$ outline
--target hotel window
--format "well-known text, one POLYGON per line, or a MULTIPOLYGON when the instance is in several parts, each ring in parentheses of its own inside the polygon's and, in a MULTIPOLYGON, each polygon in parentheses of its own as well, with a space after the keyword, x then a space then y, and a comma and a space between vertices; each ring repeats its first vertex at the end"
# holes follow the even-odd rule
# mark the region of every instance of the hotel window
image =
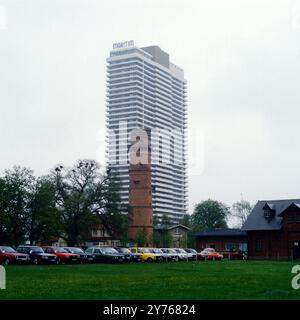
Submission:
POLYGON ((255 251, 258 252, 262 251, 263 247, 263 243, 262 240, 258 239, 255 241, 255 251))

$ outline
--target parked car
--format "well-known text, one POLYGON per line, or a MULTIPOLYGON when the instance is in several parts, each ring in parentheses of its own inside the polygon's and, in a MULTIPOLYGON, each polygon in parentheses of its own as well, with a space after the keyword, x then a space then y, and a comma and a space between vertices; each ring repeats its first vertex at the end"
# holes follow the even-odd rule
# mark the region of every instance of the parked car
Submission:
POLYGON ((79 262, 84 263, 93 262, 95 260, 95 256, 93 254, 86 252, 82 249, 77 247, 63 247, 67 252, 79 255, 79 262))
POLYGON ((77 254, 70 253, 63 248, 61 247, 57 247, 47 246, 42 249, 47 253, 53 254, 57 256, 58 260, 58 263, 76 263, 80 260, 80 256, 77 254))
POLYGON ((161 255, 161 261, 171 261, 172 259, 170 255, 169 254, 169 253, 162 252, 164 251, 160 248, 149 248, 153 253, 161 255))
POLYGON ((222 257, 227 258, 231 260, 246 260, 247 258, 247 253, 243 251, 239 250, 240 251, 226 251, 221 254, 224 256, 222 257))
POLYGON ((124 255, 118 252, 118 251, 111 247, 89 247, 86 251, 87 253, 92 254, 95 256, 95 260, 96 262, 113 263, 120 263, 124 262, 124 255))
POLYGON ((120 253, 124 255, 124 262, 141 262, 142 260, 141 254, 136 253, 132 253, 128 248, 124 247, 115 247, 114 249, 118 251, 120 253))
POLYGON ((43 249, 41 247, 35 246, 28 246, 22 245, 17 247, 17 252, 22 253, 29 255, 30 261, 34 264, 58 264, 59 260, 55 254, 45 253, 43 249))
POLYGON ((172 248, 161 248, 162 252, 166 255, 168 255, 168 259, 174 261, 178 262, 177 261, 179 260, 178 253, 172 248))
POLYGON ((162 260, 162 256, 159 254, 158 254, 151 252, 149 248, 139 247, 132 247, 128 249, 133 253, 136 253, 141 254, 142 260, 144 262, 149 262, 147 263, 155 262, 159 262, 162 260))
POLYGON ((19 253, 11 247, 9 246, 0 246, 0 263, 3 264, 7 265, 11 263, 29 263, 30 259, 28 254, 19 253))
POLYGON ((200 252, 201 257, 206 260, 221 260, 223 259, 223 255, 217 252, 216 252, 214 248, 206 248, 200 252))
POLYGON ((189 260, 189 256, 187 252, 184 249, 180 248, 175 248, 173 249, 177 252, 179 260, 182 261, 187 261, 189 260))
POLYGON ((192 261, 197 261, 198 259, 198 254, 196 250, 192 248, 184 248, 184 251, 187 252, 188 256, 188 259, 192 261))

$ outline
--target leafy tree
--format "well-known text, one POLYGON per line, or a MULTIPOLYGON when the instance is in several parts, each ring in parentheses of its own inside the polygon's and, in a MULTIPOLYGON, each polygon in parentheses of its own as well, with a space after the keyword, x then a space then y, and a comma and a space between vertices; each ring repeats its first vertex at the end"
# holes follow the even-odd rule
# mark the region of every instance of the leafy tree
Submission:
POLYGON ((37 180, 33 191, 31 197, 30 206, 30 210, 28 216, 27 227, 30 244, 33 244, 37 242, 47 243, 54 237, 58 237, 61 232, 62 228, 62 223, 58 209, 56 208, 55 193, 55 186, 48 177, 44 177, 37 180))
POLYGON ((192 217, 192 221, 193 229, 199 229, 197 230, 206 229, 227 227, 226 221, 229 214, 229 210, 227 206, 221 202, 216 201, 214 200, 208 199, 196 205, 192 217))
POLYGON ((157 215, 153 215, 153 226, 155 227, 159 225, 160 223, 160 219, 157 215))
POLYGON ((8 203, 9 200, 7 196, 7 192, 5 180, 2 178, 0 178, 0 243, 7 243, 10 241, 10 237, 8 227, 9 223, 9 219, 7 211, 8 203))
POLYGON ((33 172, 29 169, 16 166, 11 170, 5 171, 4 179, 5 185, 5 197, 4 201, 6 205, 5 211, 7 215, 7 231, 10 236, 8 242, 12 245, 16 246, 22 243, 26 239, 27 233, 27 227, 28 216, 30 209, 30 197, 34 186, 35 180, 33 172))
POLYGON ((118 212, 110 213, 104 213, 99 216, 99 221, 105 228, 115 239, 119 239, 123 243, 127 243, 128 241, 128 217, 127 215, 117 211, 118 212))
POLYGON ((162 247, 171 247, 173 238, 172 237, 169 231, 166 232, 165 231, 162 235, 162 237, 161 241, 162 247))
POLYGON ((95 212, 96 212, 100 220, 100 222, 105 228, 113 237, 125 240, 127 238, 128 222, 128 215, 123 214, 121 209, 120 196, 120 186, 119 181, 116 176, 112 174, 109 169, 103 177, 102 184, 99 189, 99 192, 95 195, 98 197, 98 201, 94 201, 96 202, 98 207, 95 212))
POLYGON ((164 214, 162 217, 160 222, 161 226, 167 230, 172 224, 170 219, 168 215, 164 214))
POLYGON ((156 247, 162 247, 161 240, 161 236, 159 232, 154 229, 153 232, 153 245, 156 247))
POLYGON ((161 218, 157 218, 157 223, 154 227, 159 227, 159 230, 154 230, 153 237, 153 243, 158 247, 170 247, 172 242, 172 237, 169 232, 169 228, 172 224, 170 219, 165 213, 161 218))
POLYGON ((192 218, 190 214, 185 214, 181 220, 180 219, 179 224, 181 224, 185 226, 190 227, 192 226, 192 223, 191 218, 192 218))
POLYGON ((163 230, 157 231, 159 230, 154 230, 153 237, 153 242, 156 247, 170 247, 172 243, 172 237, 169 232, 169 230, 163 230))
POLYGON ((237 226, 240 227, 244 224, 248 216, 252 210, 253 208, 251 204, 247 201, 243 200, 240 201, 233 204, 231 212, 231 216, 237 219, 238 221, 237 226))
POLYGON ((167 247, 171 246, 172 238, 169 234, 168 228, 172 225, 170 218, 165 214, 161 217, 159 217, 156 215, 153 216, 153 226, 154 228, 153 233, 153 237, 151 242, 153 242, 154 246, 159 247, 167 247), (159 230, 156 230, 157 227, 159 227, 159 230))
POLYGON ((172 236, 170 235, 169 228, 172 224, 170 219, 168 215, 164 214, 161 219, 161 225, 164 230, 160 233, 161 239, 161 246, 164 247, 170 247, 172 243, 172 236))
POLYGON ((183 216, 183 218, 178 222, 181 224, 190 228, 191 228, 191 230, 187 232, 187 239, 183 240, 185 241, 184 243, 189 247, 193 248, 195 245, 195 238, 193 234, 192 225, 192 216, 189 214, 187 214, 183 216))
POLYGON ((115 222, 119 217, 119 194, 116 184, 108 173, 104 174, 100 171, 99 165, 94 160, 80 160, 71 168, 65 168, 62 166, 57 166, 52 172, 52 178, 56 188, 56 204, 61 214, 64 229, 61 237, 65 239, 71 246, 78 244, 84 239, 90 236, 90 230, 95 229, 95 225, 102 223, 113 236, 119 227, 115 222))

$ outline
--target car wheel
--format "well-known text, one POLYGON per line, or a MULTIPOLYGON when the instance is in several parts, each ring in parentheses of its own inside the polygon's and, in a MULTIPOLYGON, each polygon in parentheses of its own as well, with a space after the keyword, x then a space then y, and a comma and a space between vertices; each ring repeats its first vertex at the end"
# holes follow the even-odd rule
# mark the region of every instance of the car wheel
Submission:
POLYGON ((9 265, 10 261, 7 257, 4 261, 4 265, 9 265))
POLYGON ((34 259, 33 262, 34 265, 38 265, 38 259, 34 259))
POLYGON ((152 258, 148 258, 147 261, 148 263, 152 263, 153 261, 153 259, 152 258))
POLYGON ((57 265, 61 263, 61 261, 59 257, 56 262, 57 265))

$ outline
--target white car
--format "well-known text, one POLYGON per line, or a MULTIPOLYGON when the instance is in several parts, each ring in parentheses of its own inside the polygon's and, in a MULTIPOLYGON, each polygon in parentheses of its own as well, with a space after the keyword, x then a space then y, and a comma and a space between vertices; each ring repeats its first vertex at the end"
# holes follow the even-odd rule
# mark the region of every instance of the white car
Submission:
POLYGON ((187 253, 188 256, 188 260, 195 261, 197 260, 197 251, 195 249, 187 248, 183 250, 187 253))
POLYGON ((167 259, 165 260, 170 261, 178 261, 178 254, 174 249, 170 248, 161 248, 161 250, 164 254, 164 255, 167 259))
POLYGON ((177 252, 179 260, 184 261, 188 261, 189 257, 188 253, 183 249, 181 248, 175 248, 173 249, 177 252))

